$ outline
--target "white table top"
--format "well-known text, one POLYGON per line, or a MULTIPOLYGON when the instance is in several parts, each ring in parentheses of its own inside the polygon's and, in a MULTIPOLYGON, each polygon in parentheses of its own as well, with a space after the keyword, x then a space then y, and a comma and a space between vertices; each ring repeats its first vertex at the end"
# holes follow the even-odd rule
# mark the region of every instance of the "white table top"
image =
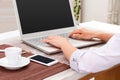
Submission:
MULTIPOLYGON (((63 54, 64 53, 60 53, 52 55, 48 55, 38 50, 27 45, 23 43, 22 42, 20 39, 19 31, 17 30, 15 31, 13 31, 5 33, 0 34, 0 44, 8 44, 19 47, 27 51, 30 51, 36 54, 38 54, 42 55, 56 59, 61 62, 67 64, 68 64, 68 62, 65 58, 63 54)), ((82 77, 83 77, 89 73, 82 74, 78 73, 71 69, 68 69, 62 72, 52 76, 45 79, 43 80, 77 80, 81 78, 82 77)), ((93 21, 82 25, 81 23, 82 26, 88 26, 86 27, 92 26, 92 25, 96 26, 98 29, 98 27, 96 25, 97 25, 101 26, 100 25, 100 23, 103 27, 103 23, 95 22, 93 21), (95 25, 94 24, 97 24, 95 25)), ((118 31, 118 29, 120 29, 117 25, 117 31, 118 33, 120 30, 118 31)), ((96 46, 93 47, 100 47, 100 45, 96 46)), ((108 25, 110 26, 116 26, 114 25, 108 25)), ((113 31, 113 27, 111 28, 113 31)), ((85 48, 83 49, 87 49, 89 48, 85 48)), ((105 23, 104 25, 106 25, 105 23)))

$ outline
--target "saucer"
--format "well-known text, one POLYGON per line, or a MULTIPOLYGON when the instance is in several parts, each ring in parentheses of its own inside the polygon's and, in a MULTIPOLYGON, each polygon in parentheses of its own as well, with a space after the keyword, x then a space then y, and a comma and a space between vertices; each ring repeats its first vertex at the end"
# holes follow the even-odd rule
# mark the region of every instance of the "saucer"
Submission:
POLYGON ((28 65, 30 63, 30 59, 25 57, 22 57, 22 59, 18 65, 12 66, 14 65, 9 65, 6 57, 2 58, 0 60, 0 66, 1 66, 7 69, 12 70, 16 70, 28 65))

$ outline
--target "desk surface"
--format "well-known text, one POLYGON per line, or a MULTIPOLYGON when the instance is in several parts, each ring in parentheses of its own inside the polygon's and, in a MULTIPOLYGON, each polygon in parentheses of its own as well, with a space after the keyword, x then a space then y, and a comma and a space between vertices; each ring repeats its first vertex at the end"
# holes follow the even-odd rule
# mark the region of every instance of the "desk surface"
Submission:
MULTIPOLYGON (((30 51, 36 54, 38 54, 42 55, 56 59, 61 62, 67 64, 68 64, 68 62, 65 58, 63 54, 63 53, 54 54, 52 55, 48 55, 38 50, 27 45, 23 43, 22 42, 20 39, 19 31, 18 30, 14 31, 13 31, 5 33, 0 34, 0 44, 5 44, 3 43, 8 44, 15 46, 25 49, 26 51, 30 51)), ((80 74, 71 69, 69 69, 67 70, 52 76, 45 79, 43 80, 77 80, 83 77, 89 73, 81 74, 80 74)), ((90 21, 89 26, 92 24, 92 25, 97 22, 91 22, 90 21)), ((96 46, 93 47, 99 47, 100 45, 96 46)), ((102 23, 97 24, 99 23, 95 24, 98 25, 102 23)), ((89 48, 85 48, 83 49, 87 49, 89 48)), ((112 26, 114 25, 109 25, 112 26)), ((84 25, 86 25, 85 23, 84 25)))
MULTIPOLYGON (((21 42, 23 41, 20 40, 19 31, 17 30, 15 31, 13 31, 5 33, 0 34, 0 44, 7 44, 19 47, 27 51, 31 51, 33 53, 42 55, 56 59, 61 62, 67 64, 68 64, 68 62, 65 58, 63 54, 64 53, 60 53, 52 55, 48 55, 38 50, 27 45, 21 42)), ((68 69, 64 71, 52 76, 45 79, 43 80, 77 80, 82 77, 88 74, 89 73, 83 74, 79 74, 73 70, 72 69, 68 69)))

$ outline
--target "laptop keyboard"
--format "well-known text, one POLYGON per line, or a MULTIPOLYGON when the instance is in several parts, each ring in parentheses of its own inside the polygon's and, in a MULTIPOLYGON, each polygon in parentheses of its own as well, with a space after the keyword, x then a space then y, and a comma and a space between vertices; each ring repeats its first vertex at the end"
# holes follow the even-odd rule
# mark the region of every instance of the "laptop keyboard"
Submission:
MULTIPOLYGON (((49 36, 45 36, 43 37, 42 37, 31 39, 28 40, 29 42, 37 45, 46 46, 52 46, 50 45, 46 43, 45 43, 41 41, 45 39, 49 36)), ((69 34, 70 33, 66 33, 62 34, 57 34, 60 36, 65 37, 63 38, 68 38, 69 34)))

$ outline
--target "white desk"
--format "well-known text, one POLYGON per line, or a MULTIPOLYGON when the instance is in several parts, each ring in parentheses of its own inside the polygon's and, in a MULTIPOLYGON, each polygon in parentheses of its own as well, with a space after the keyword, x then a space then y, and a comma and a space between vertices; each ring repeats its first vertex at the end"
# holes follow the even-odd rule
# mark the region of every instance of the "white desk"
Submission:
MULTIPOLYGON (((33 53, 42 55, 56 59, 63 63, 68 64, 68 62, 63 55, 63 53, 53 54, 55 55, 47 55, 40 51, 25 44, 21 42, 19 32, 18 30, 14 31, 13 31, 5 33, 0 34, 0 44, 8 44, 22 48, 26 50, 27 51, 32 51, 33 53)), ((45 79, 43 80, 77 80, 83 77, 89 73, 81 74, 80 74, 76 72, 71 69, 69 69, 67 70, 52 76, 45 79)), ((80 25, 85 26, 88 28, 91 28, 89 27, 94 28, 92 27, 93 25, 95 29, 98 29, 102 26, 105 26, 103 27, 107 26, 107 28, 105 29, 104 27, 103 30, 107 30, 114 32, 112 31, 116 32, 120 32, 120 27, 118 26, 105 24, 103 25, 103 23, 98 23, 100 22, 91 21, 93 22, 84 23, 80 25), (109 29, 108 27, 109 25, 109 29), (113 29, 114 27, 114 31, 113 29)), ((92 46, 95 47, 99 47, 102 45, 97 45, 99 46, 92 46)), ((89 48, 85 48, 83 49, 87 49, 89 48)))

